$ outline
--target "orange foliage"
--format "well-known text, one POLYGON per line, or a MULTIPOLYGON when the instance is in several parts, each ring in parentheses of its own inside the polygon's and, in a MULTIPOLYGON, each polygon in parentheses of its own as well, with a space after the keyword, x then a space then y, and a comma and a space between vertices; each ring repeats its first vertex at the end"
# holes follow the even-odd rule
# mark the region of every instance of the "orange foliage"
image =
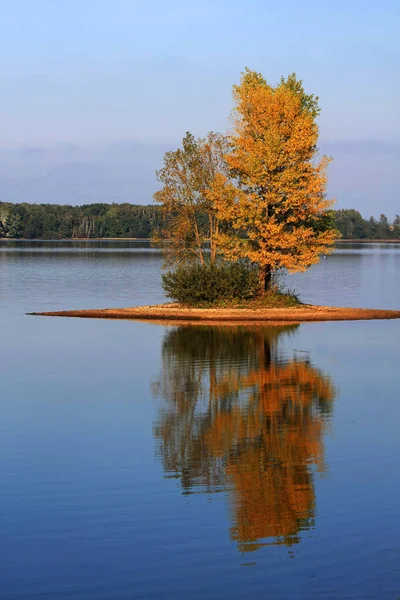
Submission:
POLYGON ((208 194, 221 220, 229 224, 233 230, 219 235, 220 248, 226 259, 235 260, 246 257, 259 265, 262 273, 266 275, 279 268, 286 268, 291 272, 302 271, 318 261, 319 253, 328 252, 337 234, 330 225, 329 210, 334 202, 325 198, 329 158, 324 156, 316 163, 318 128, 315 119, 318 113, 317 100, 305 94, 301 84, 293 75, 275 87, 268 85, 261 75, 246 70, 239 85, 234 87, 235 110, 230 141, 232 149, 225 157, 234 180, 219 172, 208 194))

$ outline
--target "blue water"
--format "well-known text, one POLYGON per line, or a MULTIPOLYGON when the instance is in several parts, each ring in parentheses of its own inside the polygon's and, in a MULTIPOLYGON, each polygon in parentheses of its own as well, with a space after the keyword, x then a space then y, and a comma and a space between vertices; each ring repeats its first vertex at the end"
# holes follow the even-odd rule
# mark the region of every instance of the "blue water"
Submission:
MULTIPOLYGON (((257 595, 272 599, 345 598, 397 599, 400 595, 400 483, 398 474, 400 454, 400 321, 307 323, 291 328, 169 327, 137 322, 25 317, 26 311, 137 305, 164 301, 160 281, 161 255, 137 243, 4 243, 0 244, 0 318, 1 344, 0 375, 1 526, 0 597, 32 599, 245 598, 257 595)), ((400 246, 390 245, 355 245, 344 245, 306 274, 288 279, 308 303, 400 308, 400 246)))

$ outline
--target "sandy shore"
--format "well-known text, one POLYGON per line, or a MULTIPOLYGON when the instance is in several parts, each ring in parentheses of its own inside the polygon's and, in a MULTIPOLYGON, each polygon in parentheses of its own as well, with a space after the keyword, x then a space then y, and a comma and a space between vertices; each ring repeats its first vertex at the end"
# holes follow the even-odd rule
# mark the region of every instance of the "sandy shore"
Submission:
POLYGON ((65 317, 146 320, 162 323, 174 321, 189 323, 195 322, 214 323, 223 322, 238 323, 290 323, 308 321, 336 321, 359 320, 400 319, 400 310, 385 310, 354 308, 331 307, 308 305, 292 308, 253 309, 245 308, 241 309, 219 308, 214 309, 188 308, 173 304, 161 304, 161 305, 121 308, 43 312, 37 313, 28 313, 32 315, 65 317))

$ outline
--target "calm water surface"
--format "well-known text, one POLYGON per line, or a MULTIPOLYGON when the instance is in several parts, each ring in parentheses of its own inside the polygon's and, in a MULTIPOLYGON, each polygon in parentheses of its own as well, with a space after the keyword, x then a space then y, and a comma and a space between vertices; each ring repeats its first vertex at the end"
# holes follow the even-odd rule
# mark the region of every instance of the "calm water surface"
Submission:
MULTIPOLYGON (((161 256, 144 243, 0 242, 0 289, 1 373, 0 418, 1 531, 0 598, 37 599, 245 598, 256 597, 277 599, 342 598, 396 599, 400 597, 400 435, 400 321, 323 323, 286 327, 165 327, 137 322, 25 317, 25 311, 122 306, 161 302, 164 298, 160 284, 161 256)), ((304 275, 288 278, 286 283, 297 288, 305 301, 337 305, 400 308, 400 245, 344 245, 304 275)))

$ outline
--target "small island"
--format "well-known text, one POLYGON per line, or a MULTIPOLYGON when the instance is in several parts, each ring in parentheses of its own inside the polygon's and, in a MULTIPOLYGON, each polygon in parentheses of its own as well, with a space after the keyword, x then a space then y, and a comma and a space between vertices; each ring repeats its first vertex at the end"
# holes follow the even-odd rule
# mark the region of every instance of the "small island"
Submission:
POLYGON ((318 98, 305 92, 302 82, 293 73, 272 87, 260 73, 246 69, 238 85, 233 86, 234 107, 231 131, 225 135, 210 131, 205 138, 196 138, 188 131, 183 139, 182 148, 165 153, 163 166, 156 174, 162 188, 153 197, 161 205, 162 225, 154 234, 153 242, 162 248, 166 263, 171 269, 162 275, 163 287, 172 304, 126 308, 45 312, 36 314, 67 317, 150 320, 154 322, 248 323, 390 319, 400 318, 400 311, 318 306, 303 304, 295 292, 283 289, 276 276, 282 271, 302 272, 318 262, 321 256, 332 252, 334 242, 341 236, 336 229, 333 211, 334 200, 326 198, 327 171, 331 158, 318 154, 318 98))
POLYGON ((273 324, 325 321, 373 320, 384 319, 400 319, 400 310, 386 310, 354 308, 331 307, 308 305, 304 305, 297 307, 275 308, 259 308, 255 309, 243 308, 201 308, 183 307, 172 303, 159 305, 122 308, 96 309, 46 312, 29 314, 33 315, 86 318, 121 319, 152 321, 161 324, 170 324, 177 321, 181 324, 249 324, 264 323, 273 324))

